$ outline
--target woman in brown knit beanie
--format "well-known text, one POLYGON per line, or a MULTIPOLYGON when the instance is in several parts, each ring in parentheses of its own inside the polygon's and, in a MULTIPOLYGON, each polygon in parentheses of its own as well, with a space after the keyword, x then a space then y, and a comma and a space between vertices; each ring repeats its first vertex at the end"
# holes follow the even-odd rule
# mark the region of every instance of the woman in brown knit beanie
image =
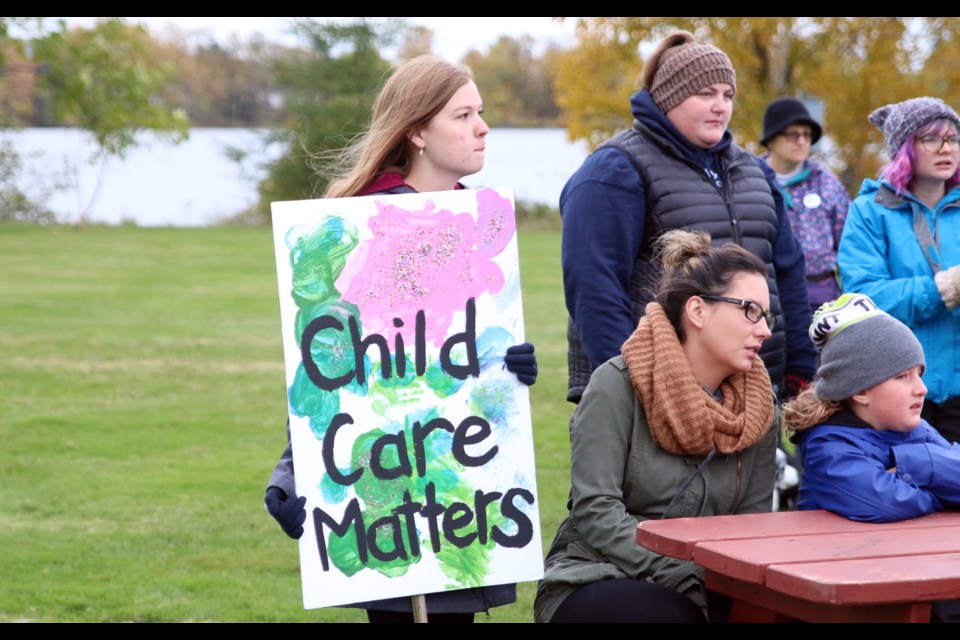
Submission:
POLYGON ((783 199, 773 171, 758 158, 737 146, 728 128, 739 86, 731 61, 723 51, 683 30, 666 35, 646 60, 639 90, 630 97, 633 126, 602 143, 570 178, 559 196, 563 224, 562 259, 566 306, 570 314, 567 399, 577 403, 592 371, 618 352, 652 299, 659 266, 652 261, 652 245, 662 233, 671 229, 705 230, 716 243, 733 242, 757 255, 767 267, 772 312, 778 321, 761 354, 779 396, 787 398, 813 377, 816 353, 806 333, 812 313, 808 304, 803 253, 788 224, 783 199))
POLYGON ((725 620, 725 601, 704 588, 702 571, 695 563, 677 560, 648 550, 636 543, 636 525, 641 520, 771 511, 777 432, 771 426, 775 403, 769 376, 758 355, 774 324, 765 266, 759 257, 733 243, 712 247, 709 234, 675 229, 663 235, 654 248, 664 269, 658 292, 619 354, 595 370, 572 419, 570 513, 560 526, 546 558, 544 578, 537 587, 534 618, 539 622, 700 622, 725 620))
POLYGON ((642 77, 643 84, 649 91, 655 104, 687 138, 696 144, 711 147, 720 141, 732 114, 732 103, 736 90, 736 76, 730 60, 724 52, 714 46, 696 42, 690 32, 678 31, 665 38, 656 48, 646 63, 642 77), (711 105, 707 101, 691 102, 679 112, 671 116, 674 109, 702 91, 703 96, 718 94, 724 98, 722 106, 711 105), (714 117, 704 116, 706 112, 712 112, 714 117))

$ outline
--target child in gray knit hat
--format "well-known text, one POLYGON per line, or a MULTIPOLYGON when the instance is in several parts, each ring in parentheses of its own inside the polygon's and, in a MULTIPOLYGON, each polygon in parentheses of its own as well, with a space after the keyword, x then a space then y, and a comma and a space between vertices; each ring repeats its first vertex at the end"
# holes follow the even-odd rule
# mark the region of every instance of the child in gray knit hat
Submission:
MULTIPOLYGON (((927 388, 921 378, 925 368, 924 352, 910 328, 880 309, 867 295, 849 293, 821 306, 815 314, 808 334, 821 353, 821 363, 813 384, 784 406, 783 417, 787 431, 800 448, 802 467, 797 510, 825 509, 856 521, 891 522, 960 507, 960 445, 948 442, 920 416, 927 388)), ((953 621, 960 615, 960 599, 933 602, 932 622, 953 621)))
POLYGON ((797 505, 799 510, 826 509, 854 520, 876 522, 902 520, 953 507, 960 507, 960 444, 950 444, 920 416, 927 388, 921 378, 925 367, 924 352, 910 328, 878 308, 868 296, 849 293, 821 306, 814 316, 808 335, 821 352, 821 363, 813 384, 784 406, 784 420, 787 431, 800 448, 803 470, 797 505))

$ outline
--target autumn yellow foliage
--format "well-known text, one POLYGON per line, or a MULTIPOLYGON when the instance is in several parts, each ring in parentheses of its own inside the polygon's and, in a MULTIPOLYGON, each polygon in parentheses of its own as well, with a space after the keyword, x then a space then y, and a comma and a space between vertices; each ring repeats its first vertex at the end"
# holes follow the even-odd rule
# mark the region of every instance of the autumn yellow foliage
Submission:
POLYGON ((938 96, 956 107, 960 93, 960 18, 816 17, 585 17, 576 19, 577 45, 562 55, 556 81, 556 97, 572 140, 584 140, 594 147, 615 131, 631 126, 629 97, 637 88, 644 57, 671 29, 688 29, 701 41, 712 43, 727 53, 737 73, 737 94, 730 129, 739 145, 758 153, 764 107, 776 97, 792 96, 821 102, 823 124, 830 143, 819 145, 823 159, 840 177, 853 195, 864 177, 874 177, 885 161, 881 133, 867 121, 867 115, 876 107, 922 95, 938 96))

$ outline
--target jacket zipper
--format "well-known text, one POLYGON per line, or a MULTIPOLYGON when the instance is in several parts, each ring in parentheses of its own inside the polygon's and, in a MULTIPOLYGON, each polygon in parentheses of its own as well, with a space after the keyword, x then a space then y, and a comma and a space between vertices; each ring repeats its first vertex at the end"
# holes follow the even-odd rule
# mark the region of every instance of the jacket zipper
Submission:
MULTIPOLYGON (((730 183, 729 176, 729 167, 724 166, 722 159, 718 157, 718 162, 723 182, 723 186, 721 194, 728 216, 731 225, 733 242, 742 247, 742 239, 739 225, 728 192, 730 183)), ((703 180, 716 189, 716 186, 706 174, 706 168, 695 163, 685 157, 680 156, 682 160, 697 171, 703 180)))
POLYGON ((736 452, 737 460, 737 466, 734 499, 732 503, 732 507, 730 513, 735 513, 739 505, 741 497, 743 465, 743 461, 742 452, 736 452))
POLYGON ((730 168, 726 166, 721 157, 717 158, 723 181, 723 190, 722 192, 724 203, 727 209, 731 225, 735 244, 742 246, 742 241, 740 228, 730 199, 729 190, 729 186, 731 183, 729 178, 730 168))

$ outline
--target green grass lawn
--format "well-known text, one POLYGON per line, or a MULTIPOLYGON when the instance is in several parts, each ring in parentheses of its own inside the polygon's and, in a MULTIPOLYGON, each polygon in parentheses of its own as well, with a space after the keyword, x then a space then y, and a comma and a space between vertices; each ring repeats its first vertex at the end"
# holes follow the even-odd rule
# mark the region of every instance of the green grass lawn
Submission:
MULTIPOLYGON (((271 229, 231 227, 188 229, 86 226, 82 229, 2 223, 0 233, 0 621, 83 622, 156 621, 365 621, 363 611, 337 608, 303 609, 297 547, 265 511, 261 502, 266 481, 285 442, 286 399, 275 262, 271 229)), ((564 513, 569 481, 567 425, 572 406, 566 402, 566 313, 563 302, 557 231, 528 231, 518 236, 526 333, 537 348, 540 376, 531 393, 540 517, 545 551, 564 513)), ((534 583, 522 583, 516 604, 491 610, 490 622, 531 622, 534 583)))

